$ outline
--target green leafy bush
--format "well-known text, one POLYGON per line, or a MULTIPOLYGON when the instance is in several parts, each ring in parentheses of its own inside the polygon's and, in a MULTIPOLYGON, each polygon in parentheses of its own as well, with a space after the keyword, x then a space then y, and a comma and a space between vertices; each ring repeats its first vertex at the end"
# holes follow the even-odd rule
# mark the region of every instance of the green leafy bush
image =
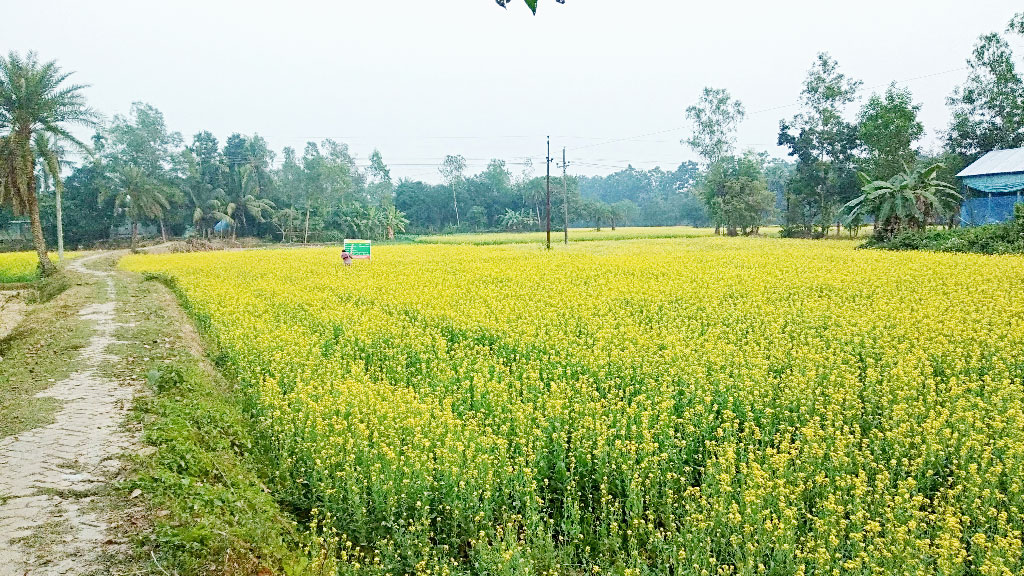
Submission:
POLYGON ((1024 203, 1015 205, 1013 220, 1003 223, 945 230, 935 230, 924 232, 909 230, 895 235, 892 239, 887 241, 879 237, 872 238, 862 247, 895 250, 921 250, 989 254, 1003 254, 1024 253, 1024 203))

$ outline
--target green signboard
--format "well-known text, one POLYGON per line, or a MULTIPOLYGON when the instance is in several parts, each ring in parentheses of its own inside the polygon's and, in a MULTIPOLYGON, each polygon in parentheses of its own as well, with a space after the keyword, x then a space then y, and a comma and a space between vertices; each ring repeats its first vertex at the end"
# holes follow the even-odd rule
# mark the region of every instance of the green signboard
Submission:
POLYGON ((348 239, 344 239, 344 250, 348 252, 354 259, 370 259, 371 249, 371 240, 348 239))

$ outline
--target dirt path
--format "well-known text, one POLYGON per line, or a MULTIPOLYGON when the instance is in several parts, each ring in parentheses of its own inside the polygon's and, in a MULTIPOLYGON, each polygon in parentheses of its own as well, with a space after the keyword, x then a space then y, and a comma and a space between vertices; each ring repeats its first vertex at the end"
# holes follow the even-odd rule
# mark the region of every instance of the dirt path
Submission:
POLYGON ((120 359, 107 350, 114 343, 116 295, 113 272, 88 269, 86 264, 105 254, 73 260, 69 268, 77 273, 96 277, 107 286, 103 301, 88 305, 78 314, 92 325, 93 335, 77 359, 68 358, 77 368, 76 372, 38 395, 59 399, 63 403, 52 424, 0 440, 0 576, 67 574, 87 574, 97 571, 107 537, 103 515, 96 503, 97 495, 121 466, 116 457, 132 445, 133 440, 120 429, 135 389, 103 376, 104 369, 120 359))
POLYGON ((24 315, 27 308, 24 300, 24 296, 21 291, 13 290, 8 291, 0 291, 0 339, 5 338, 20 322, 24 315))

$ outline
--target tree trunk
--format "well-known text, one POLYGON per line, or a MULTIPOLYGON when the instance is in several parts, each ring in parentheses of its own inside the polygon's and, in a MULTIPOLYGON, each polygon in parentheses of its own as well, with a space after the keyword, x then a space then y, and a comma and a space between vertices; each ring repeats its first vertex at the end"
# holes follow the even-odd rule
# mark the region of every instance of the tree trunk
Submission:
POLYGON ((42 230, 37 199, 35 192, 34 177, 30 179, 27 197, 28 210, 30 218, 34 245, 39 259, 39 266, 41 275, 46 276, 50 275, 56 272, 56 267, 49 259, 42 230))
POLYGON ((137 247, 138 229, 138 222, 133 220, 132 224, 132 228, 131 247, 133 250, 137 247))
POLYGON ((310 214, 310 208, 307 204, 306 216, 305 221, 304 244, 308 243, 309 220, 310 214))
POLYGON ((458 208, 456 190, 453 185, 453 200, 454 206, 457 222, 457 227, 460 227, 461 225, 458 208))
POLYGON ((58 261, 63 263, 64 257, 63 226, 62 225, 62 192, 59 185, 55 186, 56 204, 57 230, 58 256, 58 261))
POLYGON ((160 223, 162 241, 167 243, 167 237, 164 219, 161 217, 159 220, 159 225, 160 223))

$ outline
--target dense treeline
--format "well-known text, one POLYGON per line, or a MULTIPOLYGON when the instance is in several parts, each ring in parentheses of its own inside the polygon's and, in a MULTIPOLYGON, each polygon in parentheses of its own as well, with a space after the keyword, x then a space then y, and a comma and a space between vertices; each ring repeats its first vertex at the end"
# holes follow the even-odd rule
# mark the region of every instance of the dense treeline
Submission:
MULTIPOLYGON (((514 175, 503 160, 493 159, 481 173, 467 176, 463 158, 450 155, 441 167, 444 183, 434 184, 404 179, 395 183, 381 154, 375 150, 361 167, 345 144, 330 140, 308 143, 302 153, 286 147, 279 158, 260 135, 233 134, 222 144, 209 132, 196 133, 188 143, 180 133, 169 131, 161 112, 149 104, 135 103, 128 114, 115 116, 109 126, 95 134, 90 144, 91 156, 67 169, 63 190, 65 240, 71 246, 86 245, 117 235, 136 237, 140 235, 223 237, 251 236, 290 242, 336 241, 346 237, 394 238, 395 234, 498 230, 539 230, 545 214, 546 179, 533 176, 531 165, 514 175)), ((570 222, 579 225, 703 225, 708 222, 703 206, 690 189, 699 172, 695 163, 686 163, 673 172, 627 169, 607 177, 585 177, 551 178, 553 226, 561 229, 567 201, 570 222)), ((55 183, 39 173, 40 203, 44 234, 51 245, 56 241, 55 183)))

